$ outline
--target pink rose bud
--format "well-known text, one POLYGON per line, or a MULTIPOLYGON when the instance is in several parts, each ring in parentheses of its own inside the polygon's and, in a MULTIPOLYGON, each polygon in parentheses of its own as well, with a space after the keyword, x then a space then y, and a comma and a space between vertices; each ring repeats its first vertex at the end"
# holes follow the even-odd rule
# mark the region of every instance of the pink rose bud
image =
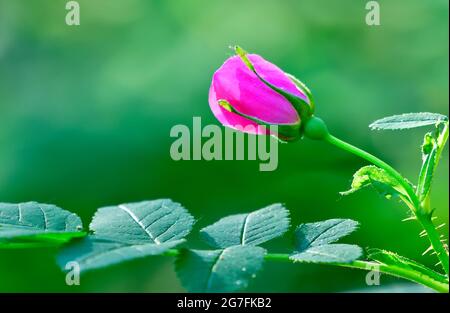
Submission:
POLYGON ((293 76, 285 73, 278 67, 255 54, 248 54, 240 48, 236 47, 236 56, 231 57, 214 73, 209 93, 209 103, 212 111, 218 120, 225 126, 252 134, 273 135, 283 141, 292 141, 301 137, 303 129, 302 120, 305 121, 311 117, 314 109, 311 94, 307 88, 293 76), (273 133, 269 128, 272 124, 277 126, 277 133, 273 133))

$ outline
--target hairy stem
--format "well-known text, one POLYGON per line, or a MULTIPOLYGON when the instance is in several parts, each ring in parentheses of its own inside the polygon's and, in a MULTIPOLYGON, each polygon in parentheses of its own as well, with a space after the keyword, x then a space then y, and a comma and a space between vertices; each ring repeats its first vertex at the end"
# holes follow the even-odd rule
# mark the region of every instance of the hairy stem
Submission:
MULTIPOLYGON (((449 292, 449 285, 435 280, 432 278, 416 271, 395 266, 391 266, 374 262, 357 260, 350 263, 324 263, 324 265, 328 265, 342 267, 360 269, 369 271, 376 270, 382 273, 401 278, 426 286, 439 292, 449 292)), ((289 254, 277 253, 269 253, 265 255, 265 261, 296 263, 289 258, 289 254)), ((178 256, 181 252, 176 249, 170 249, 163 254, 167 256, 178 256)))
POLYGON ((413 188, 404 177, 391 166, 378 158, 367 152, 348 143, 329 134, 323 139, 339 148, 354 154, 381 168, 393 177, 400 183, 407 193, 409 198, 410 203, 406 202, 409 207, 419 222, 423 227, 434 250, 447 276, 449 275, 449 268, 448 253, 440 239, 439 234, 436 229, 431 220, 431 214, 423 214, 422 212, 427 210, 422 210, 420 202, 413 188))

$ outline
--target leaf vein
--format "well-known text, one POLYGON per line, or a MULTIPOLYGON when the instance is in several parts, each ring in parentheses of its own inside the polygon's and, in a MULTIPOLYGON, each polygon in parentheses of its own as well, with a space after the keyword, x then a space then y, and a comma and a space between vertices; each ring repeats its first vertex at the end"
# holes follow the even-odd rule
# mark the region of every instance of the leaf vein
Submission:
POLYGON ((119 205, 118 207, 129 215, 144 231, 156 244, 160 244, 159 240, 156 239, 153 235, 145 226, 139 219, 129 208, 122 204, 123 205, 119 205))

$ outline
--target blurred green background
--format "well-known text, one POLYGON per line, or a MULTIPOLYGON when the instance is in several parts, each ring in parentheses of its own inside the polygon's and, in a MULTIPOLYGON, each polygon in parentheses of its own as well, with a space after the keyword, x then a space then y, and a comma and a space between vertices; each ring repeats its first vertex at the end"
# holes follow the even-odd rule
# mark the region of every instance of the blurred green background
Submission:
MULTIPOLYGON (((403 112, 426 111, 448 114, 448 0, 381 0, 381 26, 370 27, 365 24, 365 1, 345 0, 338 1, 196 0, 81 0, 81 26, 65 25, 65 0, 0 0, 0 202, 37 201, 56 204, 81 216, 86 227, 98 206, 168 197, 183 204, 198 220, 189 242, 196 247, 205 247, 198 239, 198 230, 225 215, 253 210, 275 202, 284 202, 291 211, 293 224, 337 217, 353 218, 361 222, 361 229, 346 240, 367 247, 386 248, 422 261, 433 267, 436 261, 432 256, 420 256, 427 246, 426 240, 417 236, 421 229, 414 222, 402 223, 408 212, 401 204, 383 199, 370 189, 342 199, 337 192, 347 189, 353 172, 366 163, 325 143, 304 140, 299 143, 279 146, 279 168, 273 172, 259 172, 257 161, 173 161, 169 155, 171 127, 177 124, 191 125, 193 116, 201 116, 204 124, 218 124, 209 109, 207 97, 212 74, 232 52, 227 46, 236 44, 261 55, 307 83, 315 95, 318 115, 325 119, 333 133, 382 157, 414 182, 421 163, 419 148, 425 129, 400 132, 370 132, 367 125, 377 118, 403 112)), ((65 286, 64 275, 55 264, 56 249, 0 250, 0 292, 25 291, 170 292, 183 290, 173 270, 173 258, 151 257, 96 271, 83 276, 79 287, 65 286)), ((336 291, 359 290, 365 287, 365 273, 361 271, 313 265, 268 263, 251 284, 250 291, 336 291)), ((448 152, 446 148, 433 189, 433 203, 439 223, 448 221, 448 152)), ((292 231, 266 246, 274 252, 290 251, 292 231)), ((382 276, 383 287, 404 281, 382 276)), ((448 235, 448 226, 441 231, 448 235)))

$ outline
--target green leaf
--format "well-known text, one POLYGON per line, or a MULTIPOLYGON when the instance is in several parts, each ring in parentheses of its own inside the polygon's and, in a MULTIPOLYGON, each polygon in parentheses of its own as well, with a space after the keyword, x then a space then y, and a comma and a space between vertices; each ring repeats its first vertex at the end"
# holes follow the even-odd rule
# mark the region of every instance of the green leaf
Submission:
POLYGON ((248 246, 232 246, 224 249, 216 250, 183 250, 176 260, 176 268, 177 274, 185 288, 191 292, 232 292, 238 290, 245 289, 248 285, 250 280, 255 277, 257 272, 261 269, 266 251, 262 247, 248 246))
POLYGON ((122 204, 117 206, 112 206, 100 208, 96 213, 90 225, 90 229, 95 235, 113 240, 132 244, 137 243, 150 243, 159 244, 171 240, 175 240, 183 238, 191 231, 194 220, 192 216, 180 204, 167 199, 159 199, 161 200, 146 201, 135 203, 122 204))
POLYGON ((373 130, 394 130, 415 128, 435 124, 442 121, 446 121, 449 119, 445 116, 440 114, 434 113, 428 113, 423 112, 419 113, 409 113, 398 115, 391 116, 387 117, 377 120, 368 126, 373 130))
POLYGON ((296 248, 300 251, 302 251, 315 246, 320 246, 338 241, 339 239, 348 235, 358 229, 359 223, 353 220, 347 219, 331 219, 319 222, 300 224, 295 231, 296 248))
POLYGON ((246 214, 241 214, 229 216, 221 219, 217 222, 204 228, 200 232, 201 236, 205 239, 207 243, 216 248, 224 248, 236 245, 258 245, 265 242, 282 235, 288 230, 290 222, 289 217, 289 212, 282 204, 273 204, 262 209, 246 214))
POLYGON ((84 272, 112 265, 139 258, 155 255, 159 255, 176 246, 184 242, 184 239, 170 241, 158 244, 151 243, 131 244, 114 241, 95 236, 90 236, 80 241, 75 243, 64 249, 58 257, 58 263, 63 270, 67 263, 75 261, 80 267, 80 271, 84 272))
POLYGON ((430 191, 432 182, 437 166, 439 162, 440 156, 444 147, 448 137, 448 122, 437 124, 434 132, 430 132, 424 135, 424 141, 422 145, 422 166, 420 171, 419 178, 416 190, 420 201, 424 201, 427 197, 430 191))
POLYGON ((295 232, 295 243, 296 251, 288 257, 295 262, 320 263, 348 263, 353 261, 362 255, 362 249, 356 245, 340 244, 332 244, 341 238, 346 236, 353 232, 358 228, 359 224, 355 221, 348 219, 331 219, 319 222, 302 224, 298 226, 295 232))
POLYGON ((368 258, 382 264, 406 270, 410 270, 414 271, 419 272, 424 275, 442 283, 448 284, 448 279, 447 277, 432 270, 422 264, 415 261, 399 255, 395 253, 389 251, 378 249, 370 249, 368 253, 368 258))
POLYGON ((398 181, 384 170, 372 165, 361 167, 353 176, 353 179, 350 190, 339 193, 344 196, 345 196, 355 192, 363 188, 370 186, 374 187, 380 194, 389 199, 394 196, 400 196, 406 199, 408 198, 408 194, 398 181))
POLYGON ((217 250, 185 250, 177 257, 176 266, 178 275, 183 284, 189 291, 202 292, 228 292, 246 288, 250 280, 261 267, 266 250, 255 246, 284 234, 289 227, 289 211, 280 204, 274 204, 250 213, 233 215, 221 219, 215 223, 202 229, 200 232, 203 239, 214 248, 222 248, 217 250))
POLYGON ((295 253, 290 255, 290 259, 295 262, 316 263, 349 263, 357 259, 362 256, 362 250, 359 246, 346 244, 325 244, 327 245, 316 246, 309 248, 304 251, 295 253))
POLYGON ((195 219, 179 204, 167 199, 161 200, 147 201, 100 208, 95 215, 90 225, 90 229, 93 234, 81 241, 73 244, 62 251, 58 259, 60 266, 64 268, 67 262, 74 261, 79 263, 81 272, 110 265, 145 256, 161 254, 183 242, 186 235, 191 231, 195 219))
POLYGON ((417 193, 419 196, 419 200, 422 201, 426 198, 431 187, 431 184, 434 174, 436 159, 438 148, 437 142, 432 133, 427 133, 425 136, 423 145, 422 146, 422 157, 423 161, 421 169, 419 176, 419 180, 417 186, 417 193))
POLYGON ((80 218, 75 214, 62 209, 54 205, 37 203, 36 201, 16 204, 8 203, 0 203, 0 248, 5 248, 18 247, 22 248, 45 245, 50 245, 63 243, 75 237, 78 237, 86 235, 82 232, 82 223, 80 218))

